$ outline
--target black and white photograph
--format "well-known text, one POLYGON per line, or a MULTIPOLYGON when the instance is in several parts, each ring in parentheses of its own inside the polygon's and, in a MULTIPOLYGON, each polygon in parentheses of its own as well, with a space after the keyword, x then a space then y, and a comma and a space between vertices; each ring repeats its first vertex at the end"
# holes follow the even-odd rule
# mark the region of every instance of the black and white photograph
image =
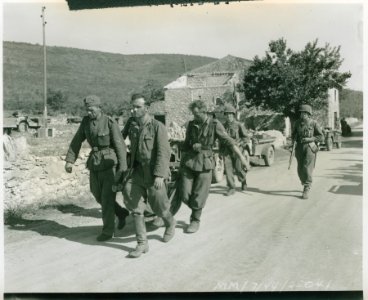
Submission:
POLYGON ((361 1, 221 1, 151 0, 127 1, 34 0, 8 1, 2 3, 2 56, 3 224, 3 297, 12 299, 18 294, 100 294, 119 295, 127 293, 225 293, 277 294, 284 292, 353 292, 362 300, 366 284, 364 246, 363 163, 364 119, 363 115, 364 67, 365 4, 361 1))

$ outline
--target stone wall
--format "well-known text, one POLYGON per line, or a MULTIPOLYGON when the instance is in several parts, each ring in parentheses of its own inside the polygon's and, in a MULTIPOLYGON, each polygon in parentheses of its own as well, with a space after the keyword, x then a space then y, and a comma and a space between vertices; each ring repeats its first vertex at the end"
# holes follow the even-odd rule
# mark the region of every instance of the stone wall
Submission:
POLYGON ((4 161, 3 175, 4 177, 4 212, 19 212, 30 207, 39 207, 45 205, 70 204, 77 199, 93 197, 89 191, 89 172, 85 164, 89 153, 89 149, 82 149, 79 157, 75 165, 71 174, 65 172, 64 168, 65 162, 65 156, 38 156, 30 154, 19 146, 25 143, 13 139, 13 147, 18 150, 16 155, 10 159, 4 161))
POLYGON ((192 88, 169 89, 165 91, 165 104, 166 120, 166 124, 170 125, 173 122, 177 123, 179 126, 183 126, 186 122, 192 119, 192 115, 188 109, 188 106, 192 100, 201 99, 205 101, 208 106, 213 106, 217 97, 222 98, 225 92, 232 88, 228 86, 220 86, 218 87, 209 87, 190 89, 192 88))

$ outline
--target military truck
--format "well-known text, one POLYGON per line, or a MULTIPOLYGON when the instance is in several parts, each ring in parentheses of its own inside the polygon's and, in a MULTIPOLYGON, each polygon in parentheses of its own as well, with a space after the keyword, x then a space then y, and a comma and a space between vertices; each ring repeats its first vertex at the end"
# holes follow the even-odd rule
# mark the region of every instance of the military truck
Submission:
POLYGON ((29 117, 28 115, 24 115, 18 111, 14 112, 10 115, 9 114, 4 112, 3 125, 3 129, 16 130, 20 132, 25 132, 29 130, 27 129, 39 129, 42 125, 42 118, 36 117, 29 117))

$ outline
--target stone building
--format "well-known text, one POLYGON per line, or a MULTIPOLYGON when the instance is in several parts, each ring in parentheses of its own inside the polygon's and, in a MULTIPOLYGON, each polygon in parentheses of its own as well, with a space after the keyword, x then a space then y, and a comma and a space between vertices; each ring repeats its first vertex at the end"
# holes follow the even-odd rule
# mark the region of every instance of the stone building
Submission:
POLYGON ((225 57, 209 64, 198 68, 186 73, 164 87, 165 89, 165 100, 160 102, 153 103, 150 110, 159 119, 169 126, 173 122, 179 125, 184 125, 187 121, 191 119, 191 115, 188 110, 188 106, 191 101, 198 99, 204 100, 210 106, 215 106, 218 98, 222 98, 226 92, 234 93, 236 99, 240 99, 240 94, 236 92, 236 85, 241 82, 245 71, 250 65, 252 61, 229 55, 225 57))

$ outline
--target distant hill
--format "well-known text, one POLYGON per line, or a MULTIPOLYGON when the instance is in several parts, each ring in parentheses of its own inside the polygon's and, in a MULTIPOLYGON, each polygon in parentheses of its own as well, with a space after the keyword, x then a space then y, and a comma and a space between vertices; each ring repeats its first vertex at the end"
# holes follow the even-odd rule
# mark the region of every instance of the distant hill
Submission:
POLYGON ((349 89, 343 89, 340 93, 340 114, 341 118, 344 117, 354 117, 359 119, 363 119, 363 92, 361 91, 357 91, 349 89))
MULTIPOLYGON (((77 112, 81 106, 81 99, 89 94, 95 94, 100 96, 109 108, 114 107, 123 102, 127 102, 133 92, 140 92, 142 88, 150 82, 162 87, 188 71, 208 64, 218 59, 208 57, 174 54, 160 54, 126 55, 62 47, 47 47, 47 86, 54 91, 61 91, 66 101, 65 109, 68 113, 77 112)), ((3 73, 4 109, 31 111, 42 110, 43 104, 43 46, 24 43, 10 42, 4 41, 3 46, 3 73)))
POLYGON ((247 70, 249 67, 253 62, 253 61, 246 59, 229 55, 227 55, 227 56, 218 60, 211 62, 211 63, 189 71, 188 74, 214 73, 223 72, 239 72, 239 70, 247 70))

